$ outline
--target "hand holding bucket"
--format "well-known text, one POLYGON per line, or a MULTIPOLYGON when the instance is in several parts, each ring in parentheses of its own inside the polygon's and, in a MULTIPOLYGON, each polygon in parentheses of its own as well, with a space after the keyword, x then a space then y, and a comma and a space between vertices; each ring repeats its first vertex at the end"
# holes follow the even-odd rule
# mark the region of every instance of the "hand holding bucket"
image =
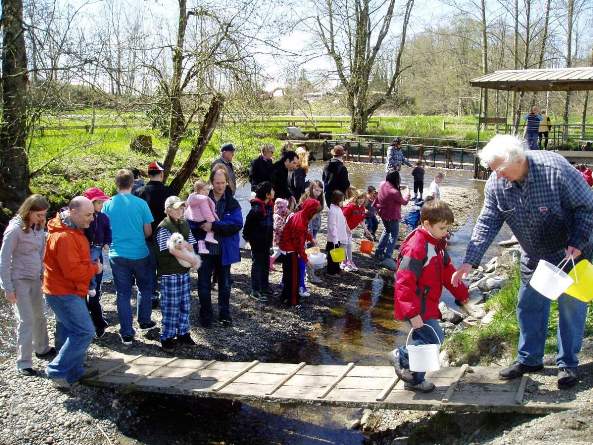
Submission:
POLYGON ((426 372, 435 371, 440 369, 440 363, 439 354, 441 343, 440 339, 433 327, 427 324, 424 324, 432 330, 439 344, 409 345, 409 340, 414 329, 411 329, 406 340, 406 348, 408 352, 410 372, 426 372))
POLYGON ((570 261, 575 262, 571 256, 562 261, 556 266, 544 260, 540 260, 529 283, 532 288, 542 295, 551 300, 557 300, 574 282, 572 277, 561 270, 570 261))

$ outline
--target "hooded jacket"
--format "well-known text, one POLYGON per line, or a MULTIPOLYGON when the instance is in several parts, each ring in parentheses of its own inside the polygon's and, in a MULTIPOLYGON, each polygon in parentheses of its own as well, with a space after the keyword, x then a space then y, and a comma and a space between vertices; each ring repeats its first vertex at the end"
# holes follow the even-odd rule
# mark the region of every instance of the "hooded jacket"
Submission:
POLYGON ((324 192, 326 200, 329 206, 331 202, 331 196, 334 190, 339 190, 345 194, 350 185, 347 169, 341 159, 336 158, 332 158, 324 168, 322 175, 322 179, 324 186, 324 192))
POLYGON ((305 262, 309 261, 305 252, 305 242, 313 240, 308 230, 308 225, 313 216, 320 210, 320 204, 318 200, 312 198, 308 198, 303 202, 301 210, 293 214, 289 217, 283 230, 279 245, 280 249, 285 252, 296 252, 305 262))
POLYGON ((401 220, 401 206, 407 204, 408 200, 403 198, 401 191, 397 190, 392 184, 384 180, 380 185, 377 199, 375 200, 374 205, 380 217, 386 221, 401 220))
POLYGON ((443 285, 448 289, 459 303, 465 303, 468 299, 468 289, 462 282, 456 287, 451 286, 451 277, 456 270, 446 250, 446 242, 435 238, 421 226, 409 234, 403 242, 401 246, 396 275, 396 283, 394 297, 394 315, 397 320, 408 320, 418 315, 424 320, 433 319, 440 319, 441 315, 438 305, 440 300, 443 285))
POLYGON ((55 296, 77 295, 84 299, 88 293, 89 283, 92 277, 98 273, 98 266, 91 261, 89 243, 82 229, 78 229, 71 221, 67 211, 58 214, 48 222, 48 235, 45 249, 44 262, 43 293, 55 296))
POLYGON ((243 238, 250 243, 252 251, 269 251, 272 245, 273 237, 273 209, 271 203, 267 203, 257 197, 250 202, 252 206, 246 218, 243 230, 243 238))
POLYGON ((366 216, 366 208, 363 206, 358 206, 355 202, 351 202, 342 208, 342 210, 344 215, 348 226, 350 230, 354 230, 357 226, 363 222, 366 216))

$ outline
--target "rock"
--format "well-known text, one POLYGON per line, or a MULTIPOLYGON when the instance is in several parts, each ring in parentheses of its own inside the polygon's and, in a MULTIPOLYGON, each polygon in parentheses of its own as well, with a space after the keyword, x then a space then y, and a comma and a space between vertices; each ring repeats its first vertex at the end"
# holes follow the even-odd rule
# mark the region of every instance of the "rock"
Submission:
POLYGON ((450 365, 450 355, 448 351, 447 350, 443 350, 440 352, 439 359, 442 367, 449 367, 450 365))
POLYGON ((518 262, 521 256, 521 252, 519 248, 511 248, 509 249, 505 249, 499 259, 499 266, 504 265, 505 267, 509 267, 513 265, 518 262))
POLYGON ((45 440, 44 442, 47 444, 53 444, 54 442, 54 438, 52 436, 48 436, 45 440))
POLYGON ((372 410, 368 409, 365 409, 362 416, 360 420, 360 427, 364 430, 367 425, 369 421, 369 419, 372 413, 372 410))
POLYGON ((361 425, 361 423, 360 419, 356 419, 352 421, 349 426, 349 429, 354 430, 359 429, 361 425))
POLYGON ((487 278, 485 283, 486 291, 491 291, 496 289, 500 289, 506 284, 508 280, 506 278, 500 277, 496 277, 494 278, 487 278))
POLYGON ((491 273, 495 271, 497 266, 498 266, 498 257, 493 257, 484 267, 484 272, 487 273, 491 273))
POLYGON ((130 146, 130 150, 152 156, 158 156, 152 145, 152 137, 149 135, 138 135, 131 141, 130 146))
POLYGON ((469 301, 473 304, 478 304, 482 303, 486 300, 485 299, 484 295, 480 289, 476 287, 472 288, 470 288, 469 293, 469 301))
POLYGON ((482 316, 481 323, 485 325, 486 325, 490 324, 493 320, 494 316, 496 313, 497 312, 493 310, 489 312, 483 317, 482 316))

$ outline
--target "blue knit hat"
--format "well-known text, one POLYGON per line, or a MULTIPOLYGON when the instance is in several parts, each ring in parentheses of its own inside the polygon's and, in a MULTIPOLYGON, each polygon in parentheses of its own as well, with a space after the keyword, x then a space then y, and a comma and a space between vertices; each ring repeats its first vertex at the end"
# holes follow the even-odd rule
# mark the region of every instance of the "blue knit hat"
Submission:
POLYGON ((231 143, 226 143, 222 145, 220 149, 221 152, 229 151, 233 151, 234 152, 236 150, 233 144, 231 143))

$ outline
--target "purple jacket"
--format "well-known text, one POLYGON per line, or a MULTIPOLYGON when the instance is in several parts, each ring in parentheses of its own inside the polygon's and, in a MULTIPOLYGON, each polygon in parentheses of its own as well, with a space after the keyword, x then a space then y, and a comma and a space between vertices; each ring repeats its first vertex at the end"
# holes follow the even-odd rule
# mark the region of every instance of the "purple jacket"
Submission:
POLYGON ((111 244, 112 240, 112 235, 109 218, 106 214, 95 212, 93 220, 88 228, 84 230, 85 235, 89 241, 91 246, 102 246, 106 244, 111 244))
POLYGON ((407 204, 408 200, 404 199, 400 191, 396 189, 387 181, 382 181, 379 187, 378 196, 374 204, 374 206, 377 210, 380 217, 383 221, 401 220, 401 206, 407 204))

